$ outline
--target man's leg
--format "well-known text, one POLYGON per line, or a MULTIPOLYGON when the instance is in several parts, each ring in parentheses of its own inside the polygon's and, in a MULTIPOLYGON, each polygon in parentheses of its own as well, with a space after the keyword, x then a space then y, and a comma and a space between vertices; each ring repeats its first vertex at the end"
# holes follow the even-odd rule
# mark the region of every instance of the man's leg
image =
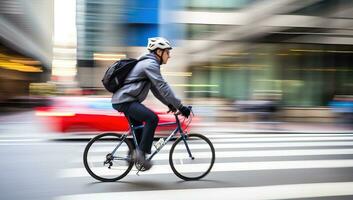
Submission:
MULTIPOLYGON (((142 121, 138 121, 130 117, 129 116, 128 110, 132 102, 129 103, 115 104, 112 105, 113 108, 119 112, 123 112, 126 117, 127 119, 128 117, 129 123, 130 123, 134 126, 138 126, 143 125, 142 121)), ((137 144, 140 144, 142 137, 143 130, 141 129, 137 129, 136 131, 135 129, 135 134, 137 142, 137 144)))
MULTIPOLYGON (((143 129, 136 129, 135 132, 136 139, 138 144, 140 145, 142 137, 143 131, 143 129)), ((130 123, 135 126, 139 126, 144 124, 140 121, 138 121, 130 117, 130 123)))
POLYGON ((126 112, 129 116, 131 118, 136 121, 145 122, 145 127, 143 128, 141 141, 139 144, 140 150, 141 150, 146 153, 150 153, 151 152, 151 148, 153 141, 154 137, 154 133, 158 124, 158 116, 152 111, 148 108, 146 107, 142 104, 137 102, 132 102, 126 112))

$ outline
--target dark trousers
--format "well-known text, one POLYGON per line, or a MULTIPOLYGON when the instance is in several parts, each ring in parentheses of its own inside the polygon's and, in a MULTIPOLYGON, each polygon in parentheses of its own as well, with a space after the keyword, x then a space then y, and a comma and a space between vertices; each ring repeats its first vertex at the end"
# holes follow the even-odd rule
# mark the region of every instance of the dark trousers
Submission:
POLYGON ((129 120, 132 125, 137 126, 142 125, 144 121, 146 126, 142 129, 137 129, 135 132, 136 138, 139 145, 140 150, 144 151, 146 153, 151 153, 151 147, 153 142, 154 136, 155 131, 159 120, 157 115, 152 111, 139 102, 128 102, 130 103, 114 104, 113 103, 113 108, 118 111, 124 113, 125 115, 129 120))

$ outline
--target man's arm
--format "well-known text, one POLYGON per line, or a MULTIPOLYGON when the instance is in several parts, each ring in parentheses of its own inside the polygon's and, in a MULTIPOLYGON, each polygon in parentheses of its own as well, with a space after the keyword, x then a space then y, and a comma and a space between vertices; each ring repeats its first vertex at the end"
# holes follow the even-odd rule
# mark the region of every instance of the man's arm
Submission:
POLYGON ((152 90, 153 94, 166 105, 170 104, 174 106, 174 107, 178 109, 182 106, 181 101, 177 98, 172 90, 168 84, 164 79, 161 74, 159 65, 156 62, 152 62, 144 68, 145 73, 147 77, 151 82, 152 84, 152 88, 154 87, 154 91, 152 90), (157 96, 154 94, 158 92, 157 96), (159 95, 162 98, 158 98, 159 95))
POLYGON ((154 96, 161 101, 164 105, 168 106, 170 103, 165 100, 163 96, 160 95, 160 94, 154 85, 152 83, 151 88, 151 90, 154 96))

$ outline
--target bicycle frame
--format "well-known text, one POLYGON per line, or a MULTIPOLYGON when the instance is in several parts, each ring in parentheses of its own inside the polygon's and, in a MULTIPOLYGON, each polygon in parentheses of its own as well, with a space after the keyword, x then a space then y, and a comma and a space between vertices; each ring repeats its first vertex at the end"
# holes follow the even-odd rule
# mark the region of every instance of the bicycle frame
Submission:
MULTIPOLYGON (((186 138, 178 117, 179 114, 174 114, 175 118, 175 122, 161 123, 160 123, 156 126, 162 126, 177 125, 177 126, 168 137, 164 140, 163 144, 161 144, 160 148, 153 151, 151 155, 146 158, 147 160, 151 160, 164 146, 168 143, 177 132, 179 132, 182 139, 185 145, 190 158, 194 159, 192 155, 188 145, 186 141, 186 138)), ((130 131, 126 134, 122 135, 121 141, 114 149, 111 153, 111 154, 114 158, 115 153, 117 150, 128 136, 130 132, 132 134, 133 141, 136 149, 140 149, 136 138, 135 131, 136 130, 144 128, 144 125, 142 125, 134 127, 131 122, 129 118, 127 118, 129 122, 130 127, 130 131)), ((130 158, 124 158, 121 160, 130 160, 130 158)))
MULTIPOLYGON (((163 144, 161 144, 160 148, 157 149, 153 151, 151 155, 147 157, 147 160, 151 160, 167 143, 171 140, 173 136, 175 136, 178 131, 183 139, 190 157, 192 157, 191 153, 187 144, 185 140, 185 135, 184 133, 178 117, 178 114, 174 114, 176 122, 160 123, 156 126, 162 126, 177 125, 177 126, 168 137, 164 140, 163 144)), ((139 150, 139 145, 138 145, 135 133, 135 129, 136 130, 144 128, 144 125, 137 126, 135 127, 131 124, 129 118, 128 120, 130 125, 131 131, 133 138, 134 144, 137 150, 138 148, 139 150)))

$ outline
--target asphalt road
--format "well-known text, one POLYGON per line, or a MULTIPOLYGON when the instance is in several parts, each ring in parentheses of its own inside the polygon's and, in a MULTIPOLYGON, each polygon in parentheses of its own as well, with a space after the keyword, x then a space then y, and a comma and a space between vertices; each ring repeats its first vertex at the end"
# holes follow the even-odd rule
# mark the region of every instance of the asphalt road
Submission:
MULTIPOLYGON (((57 200, 80 199, 180 199, 301 199, 353 199, 353 134, 273 134, 269 133, 263 134, 222 133, 214 132, 207 134, 216 148, 216 163, 210 174, 200 181, 184 181, 175 176, 167 164, 167 160, 162 159, 155 162, 151 170, 137 177, 135 169, 120 181, 111 183, 101 183, 90 177, 83 167, 82 156, 87 140, 54 140, 40 135, 47 135, 43 129, 33 121, 28 120, 0 120, 0 155, 1 159, 0 172, 0 189, 1 199, 24 199, 29 200, 53 199, 57 200)), ((166 150, 161 154, 168 154, 166 150)))

